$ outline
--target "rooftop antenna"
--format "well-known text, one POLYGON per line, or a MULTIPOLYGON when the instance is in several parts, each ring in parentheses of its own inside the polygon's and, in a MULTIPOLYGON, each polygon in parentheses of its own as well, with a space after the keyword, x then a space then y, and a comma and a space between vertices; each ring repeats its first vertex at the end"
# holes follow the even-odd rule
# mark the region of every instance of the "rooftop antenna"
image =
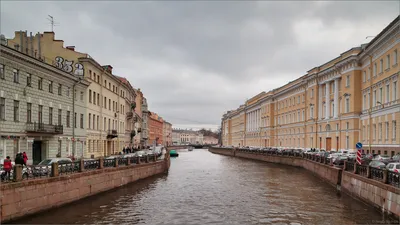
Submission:
POLYGON ((47 16, 50 17, 46 19, 50 21, 51 28, 51 32, 54 32, 54 27, 60 25, 54 21, 54 17, 50 15, 47 16))

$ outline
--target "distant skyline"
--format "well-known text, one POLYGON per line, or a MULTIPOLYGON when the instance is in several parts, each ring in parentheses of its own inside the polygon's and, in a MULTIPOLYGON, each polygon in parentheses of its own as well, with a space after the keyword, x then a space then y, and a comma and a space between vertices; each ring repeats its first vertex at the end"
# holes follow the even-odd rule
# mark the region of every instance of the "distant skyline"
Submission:
POLYGON ((285 2, 269 1, 214 1, 154 1, 78 1, 0 1, 1 33, 10 38, 14 36, 14 31, 23 30, 34 33, 52 30, 47 15, 53 16, 57 24, 54 29, 57 38, 65 41, 65 46, 76 46, 77 51, 88 53, 102 65, 111 64, 116 75, 126 77, 135 88, 140 88, 148 100, 149 110, 155 112, 172 124, 174 128, 218 129, 223 113, 236 108, 250 98, 263 91, 268 91, 283 85, 303 75, 310 69, 325 63, 351 48, 370 41, 366 36, 375 36, 399 14, 399 1, 342 1, 338 2, 318 1, 285 2), (16 9, 24 14, 15 13, 16 9))

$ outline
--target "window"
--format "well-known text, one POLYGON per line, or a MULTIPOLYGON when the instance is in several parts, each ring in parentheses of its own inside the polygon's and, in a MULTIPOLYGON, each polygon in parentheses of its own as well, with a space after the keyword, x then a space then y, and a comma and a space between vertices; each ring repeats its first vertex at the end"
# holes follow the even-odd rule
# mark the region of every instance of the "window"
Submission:
POLYGON ((84 97, 84 92, 81 91, 80 94, 80 100, 83 101, 84 97))
POLYGON ((393 84, 393 100, 397 100, 397 81, 394 81, 393 84))
POLYGON ((43 106, 41 105, 39 105, 38 116, 38 120, 39 124, 42 124, 43 122, 43 106))
POLYGON ((111 99, 109 99, 109 110, 111 110, 111 99))
POLYGON ((348 113, 350 110, 350 99, 348 98, 346 98, 345 112, 348 113))
POLYGON ((339 131, 339 124, 337 122, 336 127, 336 131, 339 131))
POLYGON ((93 71, 89 70, 89 78, 92 79, 92 72, 93 71))
POLYGON ((382 127, 382 123, 379 123, 378 127, 379 125, 379 140, 382 140, 382 134, 383 132, 382 127))
POLYGON ((0 64, 0 79, 5 79, 4 65, 2 64, 0 64))
POLYGON ((348 74, 346 77, 346 87, 349 87, 350 85, 350 77, 348 74))
POLYGON ((89 113, 88 120, 88 128, 91 129, 91 113, 89 113))
POLYGON ((77 128, 77 113, 75 113, 74 116, 74 127, 77 128))
POLYGON ((96 105, 96 92, 93 92, 93 104, 96 105))
POLYGON ((104 97, 104 101, 103 106, 104 108, 108 108, 106 107, 107 105, 107 99, 108 98, 104 97))
POLYGON ((314 106, 311 106, 310 109, 310 118, 314 118, 314 106))
POLYGON ((386 86, 386 102, 389 102, 390 100, 390 86, 388 83, 386 86))
POLYGON ((104 81, 104 87, 108 86, 107 85, 107 81, 105 79, 104 81))
POLYGON ((377 65, 378 64, 374 63, 373 70, 373 76, 375 77, 377 74, 377 65))
POLYGON ((53 123, 53 108, 51 107, 49 107, 49 125, 52 125, 53 123))
POLYGON ((376 98, 377 100, 376 95, 376 90, 374 90, 373 93, 373 106, 376 106, 376 98))
POLYGON ((17 122, 19 121, 19 101, 14 100, 14 121, 17 122))
POLYGON ((386 130, 385 135, 385 140, 388 140, 389 136, 389 122, 385 122, 385 132, 386 130))
POLYGON ((100 83, 100 77, 101 76, 97 75, 97 83, 100 83))
POLYGON ((371 69, 372 68, 368 67, 367 79, 369 82, 371 74, 371 69))
POLYGON ((97 118, 97 127, 96 127, 98 131, 100 128, 99 123, 99 119, 100 119, 98 115, 97 118))
POLYGON ((75 101, 79 100, 77 98, 77 90, 74 90, 74 97, 75 101))
POLYGON ((373 127, 373 139, 376 140, 376 124, 374 124, 373 127))
POLYGON ((80 114, 80 128, 83 129, 84 127, 84 114, 80 114))
POLYGON ((381 59, 380 62, 380 71, 378 72, 382 73, 383 71, 383 59, 381 59))
POLYGON ((106 117, 104 117, 103 124, 103 128, 106 132, 106 117))
POLYGON ((97 105, 100 106, 100 96, 98 92, 97 95, 97 105))
POLYGON ((50 81, 49 86, 49 92, 52 93, 53 93, 53 81, 50 81))
POLYGON ((346 130, 349 130, 349 122, 346 122, 346 130))
POLYGON ((95 125, 95 121, 96 117, 93 113, 93 125, 92 129, 96 129, 95 125))
POLYGON ((315 97, 314 96, 314 89, 311 89, 311 98, 315 97))
POLYGON ((380 98, 380 103, 384 104, 383 103, 383 89, 382 86, 379 90, 380 94, 379 92, 380 96, 379 95, 380 98))
POLYGON ((111 90, 111 83, 109 83, 109 90, 111 90))
POLYGON ((17 69, 13 69, 13 73, 14 83, 19 83, 19 71, 17 69))
POLYGON ((349 149, 350 144, 349 137, 350 136, 346 136, 346 149, 349 149))
POLYGON ((300 96, 298 96, 298 104, 300 104, 300 96))
POLYGON ((363 71, 363 82, 366 82, 366 71, 363 71))
MULTIPOLYGON (((398 53, 396 49, 393 54, 393 65, 397 65, 398 57, 398 53)), ((1 70, 1 66, 0 64, 0 68, 1 70)))
POLYGON ((0 120, 5 120, 5 98, 0 98, 0 120))
POLYGON ((67 90, 67 95, 69 98, 70 94, 70 87, 68 87, 67 90))
POLYGON ((58 95, 62 95, 62 84, 58 84, 58 95))
POLYGON ((396 129, 397 129, 396 125, 396 121, 394 121, 396 120, 392 121, 392 140, 395 141, 396 139, 396 129))
POLYGON ((28 73, 27 76, 27 86, 30 87, 31 87, 31 83, 32 75, 28 73))
POLYGON ((386 57, 386 69, 389 69, 390 67, 390 55, 389 53, 386 57))
POLYGON ((363 107, 361 108, 366 109, 366 94, 364 94, 363 97, 363 107))
POLYGON ((92 92, 89 88, 89 103, 92 103, 92 92))
POLYGON ((69 127, 70 127, 70 111, 67 111, 66 120, 66 126, 69 127))
POLYGON ((27 123, 31 123, 32 121, 32 105, 31 103, 27 103, 27 123))
POLYGON ((62 109, 58 109, 58 125, 62 125, 62 109))

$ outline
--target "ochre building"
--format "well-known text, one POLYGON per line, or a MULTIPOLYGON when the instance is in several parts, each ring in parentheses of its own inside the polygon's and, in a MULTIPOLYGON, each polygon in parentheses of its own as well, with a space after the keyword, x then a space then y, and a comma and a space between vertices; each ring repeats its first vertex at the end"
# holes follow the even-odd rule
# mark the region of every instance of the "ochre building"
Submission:
POLYGON ((311 69, 299 78, 269 92, 263 92, 250 99, 238 108, 227 112, 222 119, 222 140, 224 146, 243 146, 297 148, 306 149, 313 148, 333 151, 344 150, 355 150, 356 142, 361 142, 366 152, 392 155, 400 152, 400 117, 399 74, 400 70, 398 52, 400 48, 400 22, 398 17, 369 43, 346 51, 330 61, 311 69))

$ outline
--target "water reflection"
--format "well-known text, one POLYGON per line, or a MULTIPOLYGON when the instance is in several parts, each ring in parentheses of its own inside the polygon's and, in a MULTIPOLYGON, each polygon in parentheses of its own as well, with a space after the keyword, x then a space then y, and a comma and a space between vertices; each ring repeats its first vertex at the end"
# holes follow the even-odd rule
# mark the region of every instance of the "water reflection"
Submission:
POLYGON ((383 217, 374 209, 345 195, 338 194, 334 188, 308 172, 300 168, 241 159, 212 154, 205 150, 196 149, 191 152, 181 152, 179 157, 172 160, 169 174, 151 178, 71 204, 67 206, 21 220, 14 223, 48 224, 52 223, 63 224, 228 224, 364 224, 379 223, 383 217))

